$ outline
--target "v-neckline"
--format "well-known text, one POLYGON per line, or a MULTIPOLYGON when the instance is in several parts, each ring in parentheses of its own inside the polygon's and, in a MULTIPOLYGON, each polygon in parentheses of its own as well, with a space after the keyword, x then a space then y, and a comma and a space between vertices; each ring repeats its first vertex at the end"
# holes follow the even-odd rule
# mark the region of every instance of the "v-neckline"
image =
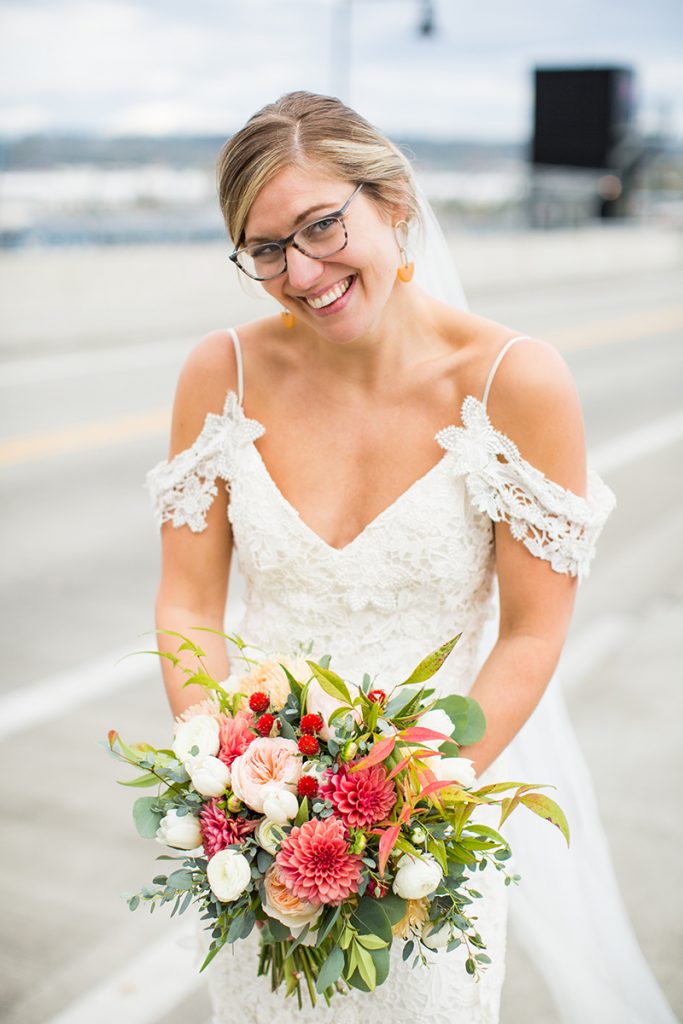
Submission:
MULTIPOLYGON (((314 542, 334 557, 340 557, 359 544, 365 536, 410 495, 441 469, 450 453, 448 450, 444 451, 440 459, 424 473, 416 479, 374 517, 347 543, 339 547, 331 544, 305 521, 298 510, 283 493, 270 472, 260 451, 252 439, 250 447, 255 454, 257 463, 276 498, 314 542)), ((461 424, 448 424, 434 435, 435 440, 442 431, 450 428, 463 427, 461 412, 461 424)), ((469 397, 481 405, 481 401, 472 395, 466 395, 461 405, 461 410, 469 397)), ((261 428, 261 435, 266 432, 265 426, 257 420, 249 419, 261 428)), ((244 411, 240 403, 243 415, 244 411)))

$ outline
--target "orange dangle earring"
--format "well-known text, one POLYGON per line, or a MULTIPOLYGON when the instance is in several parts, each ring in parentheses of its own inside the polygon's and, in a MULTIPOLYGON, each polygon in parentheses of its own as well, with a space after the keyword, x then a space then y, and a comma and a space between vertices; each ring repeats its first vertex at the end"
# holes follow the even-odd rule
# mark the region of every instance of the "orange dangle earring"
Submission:
POLYGON ((284 325, 286 329, 292 329, 296 324, 296 317, 294 313, 285 308, 280 314, 284 325))
POLYGON ((412 280, 414 272, 414 261, 408 261, 407 252, 405 246, 407 241, 408 225, 405 220, 399 220, 394 226, 394 230, 397 243, 399 247, 401 258, 401 264, 397 269, 397 278, 402 282, 406 283, 412 280), (399 239, 397 230, 400 226, 404 229, 403 240, 399 239))

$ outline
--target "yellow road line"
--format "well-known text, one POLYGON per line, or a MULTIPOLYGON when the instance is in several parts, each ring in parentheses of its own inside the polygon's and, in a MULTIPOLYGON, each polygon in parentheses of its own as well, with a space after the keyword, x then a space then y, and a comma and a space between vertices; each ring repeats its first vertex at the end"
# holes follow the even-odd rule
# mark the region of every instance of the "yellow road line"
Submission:
POLYGON ((171 410, 167 408, 160 408, 151 412, 134 414, 90 422, 85 424, 37 433, 17 436, 0 441, 0 466, 6 466, 54 455, 91 448, 123 440, 139 438, 148 435, 170 431, 171 410))
MULTIPOLYGON (((87 449, 106 444, 170 431, 171 409, 160 408, 151 412, 128 415, 40 433, 11 437, 0 441, 0 466, 7 466, 62 453, 87 449)), ((564 327, 544 332, 542 337, 565 352, 607 343, 622 342, 683 329, 683 304, 665 308, 639 313, 630 313, 591 323, 564 327)))
POLYGON ((568 326, 543 332, 542 337, 556 346, 563 352, 607 343, 624 342, 676 330, 683 329, 683 305, 675 305, 666 308, 636 313, 629 313, 581 325, 568 326))

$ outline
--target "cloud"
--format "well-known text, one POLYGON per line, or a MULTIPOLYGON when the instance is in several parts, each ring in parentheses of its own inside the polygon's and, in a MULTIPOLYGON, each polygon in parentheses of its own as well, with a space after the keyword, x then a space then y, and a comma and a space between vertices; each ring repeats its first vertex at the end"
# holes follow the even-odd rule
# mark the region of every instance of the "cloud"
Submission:
POLYGON ((549 6, 540 0, 490 1, 481 11, 463 0, 435 0, 437 35, 426 38, 417 34, 418 0, 205 0, 190 4, 176 0, 55 0, 46 2, 6 1, 0 6, 1 66, 0 133, 45 129, 119 133, 206 132, 226 134, 238 128, 254 110, 292 88, 344 93, 348 80, 350 101, 372 120, 392 133, 520 139, 529 136, 531 116, 531 70, 535 64, 634 63, 639 71, 642 117, 652 119, 663 102, 670 101, 672 125, 683 135, 683 75, 677 53, 683 25, 683 6, 676 0, 656 0, 647 6, 638 0, 625 0, 617 6, 578 0, 563 7, 561 34, 549 6))

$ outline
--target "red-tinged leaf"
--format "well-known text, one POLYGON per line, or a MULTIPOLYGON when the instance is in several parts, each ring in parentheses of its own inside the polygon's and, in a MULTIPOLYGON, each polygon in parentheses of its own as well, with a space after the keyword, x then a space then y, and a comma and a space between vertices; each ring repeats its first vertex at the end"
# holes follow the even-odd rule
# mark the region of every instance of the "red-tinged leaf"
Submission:
POLYGON ((387 776, 387 780, 393 779, 399 772, 405 768, 407 764, 411 761, 412 755, 408 755, 399 762, 391 771, 387 776))
POLYGON ((428 784, 425 789, 421 792, 420 797, 425 797, 439 790, 447 787, 456 788, 461 788, 458 783, 451 780, 438 781, 438 780, 428 784))
POLYGON ((403 807, 401 811, 399 816, 399 820, 400 824, 405 823, 410 817, 413 809, 410 803, 406 802, 403 807))
POLYGON ((568 823, 565 814, 557 803, 543 794, 528 793, 520 797, 522 803, 539 816, 549 821, 559 829, 564 837, 568 847, 570 843, 570 836, 568 823))
POLYGON ((396 825, 384 830, 379 843, 379 858, 378 860, 380 875, 383 879, 387 861, 393 847, 400 832, 400 825, 396 825))
POLYGON ((393 750, 396 742, 397 737, 394 735, 379 741, 373 745, 368 755, 351 767, 351 772, 378 764, 385 760, 393 750))
POLYGON ((438 731, 421 726, 413 726, 401 731, 400 735, 403 740, 422 742, 433 740, 437 740, 442 742, 451 741, 451 737, 438 731))
POLYGON ((487 785, 477 790, 480 795, 485 795, 503 792, 510 789, 518 787, 526 787, 530 789, 535 788, 545 788, 544 784, 530 784, 518 782, 502 782, 495 784, 487 785))

